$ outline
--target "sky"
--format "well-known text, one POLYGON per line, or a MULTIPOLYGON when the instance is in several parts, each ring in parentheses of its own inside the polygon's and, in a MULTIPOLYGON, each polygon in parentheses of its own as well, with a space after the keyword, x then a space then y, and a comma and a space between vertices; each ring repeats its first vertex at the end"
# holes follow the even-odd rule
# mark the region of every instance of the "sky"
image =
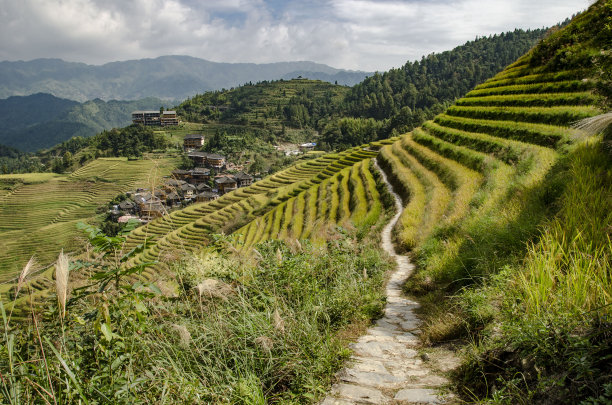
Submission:
POLYGON ((283 0, 0 0, 0 60, 29 60, 39 58, 60 58, 67 61, 101 64, 113 61, 149 58, 165 55, 187 55, 218 62, 249 62, 260 63, 309 60, 339 68, 369 71, 384 71, 433 52, 448 50, 475 38, 520 28, 526 29, 548 27, 588 7, 592 0, 315 0, 309 1, 283 0))

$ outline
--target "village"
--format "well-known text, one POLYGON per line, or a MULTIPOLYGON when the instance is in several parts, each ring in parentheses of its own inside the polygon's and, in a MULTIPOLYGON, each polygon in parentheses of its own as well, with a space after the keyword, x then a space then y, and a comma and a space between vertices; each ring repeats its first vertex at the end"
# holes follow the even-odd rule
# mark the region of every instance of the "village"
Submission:
POLYGON ((188 134, 183 141, 183 148, 188 158, 193 162, 194 168, 189 170, 175 169, 164 181, 162 185, 154 189, 148 189, 140 188, 126 193, 124 200, 112 206, 109 214, 113 221, 124 224, 130 220, 137 220, 142 223, 147 223, 156 218, 164 216, 172 210, 184 207, 196 202, 205 202, 215 200, 220 196, 241 187, 245 187, 261 179, 235 169, 242 169, 242 166, 237 166, 227 162, 226 157, 219 154, 198 151, 204 144, 204 136, 197 134, 188 134))

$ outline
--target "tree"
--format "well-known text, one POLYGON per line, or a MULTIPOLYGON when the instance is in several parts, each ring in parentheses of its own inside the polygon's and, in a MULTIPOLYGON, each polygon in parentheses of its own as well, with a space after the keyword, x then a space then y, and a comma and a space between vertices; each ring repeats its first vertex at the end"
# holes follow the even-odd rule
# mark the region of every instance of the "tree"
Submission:
POLYGON ((261 155, 257 154, 249 167, 249 171, 251 174, 260 173, 264 171, 265 166, 265 162, 261 155))
POLYGON ((64 169, 67 169, 72 166, 73 162, 73 159, 72 154, 70 151, 66 151, 63 156, 62 160, 62 164, 64 169))

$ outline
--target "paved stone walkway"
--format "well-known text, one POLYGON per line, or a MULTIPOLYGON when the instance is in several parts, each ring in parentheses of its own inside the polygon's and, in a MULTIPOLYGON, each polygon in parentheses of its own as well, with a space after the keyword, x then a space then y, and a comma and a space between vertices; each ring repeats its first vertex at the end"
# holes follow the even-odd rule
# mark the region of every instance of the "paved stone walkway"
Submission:
MULTIPOLYGON (((387 304, 385 308, 384 317, 376 321, 356 343, 351 344, 354 353, 347 368, 337 374, 338 382, 332 388, 330 394, 319 404, 323 405, 364 404, 443 404, 453 400, 451 395, 444 397, 440 394, 440 388, 448 382, 440 374, 440 368, 447 369, 451 367, 437 367, 433 370, 429 356, 425 354, 420 356, 416 349, 419 344, 419 320, 413 312, 420 304, 403 296, 402 286, 413 270, 414 266, 407 257, 396 254, 391 238, 391 230, 399 218, 402 208, 401 199, 393 191, 383 171, 379 169, 395 200, 398 212, 384 229, 382 235, 382 246, 397 262, 397 268, 386 286, 387 304)), ((446 357, 453 366, 457 362, 446 353, 446 357)))

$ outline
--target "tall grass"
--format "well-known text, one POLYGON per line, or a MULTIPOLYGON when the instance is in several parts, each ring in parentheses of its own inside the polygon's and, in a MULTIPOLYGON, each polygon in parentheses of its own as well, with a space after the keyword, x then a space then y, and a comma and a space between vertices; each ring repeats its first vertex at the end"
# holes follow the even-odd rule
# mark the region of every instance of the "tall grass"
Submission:
MULTIPOLYGON (((66 303, 65 313, 54 304, 34 310, 33 323, 10 325, 2 306, 3 333, 0 337, 0 403, 230 403, 251 404, 274 403, 311 403, 325 393, 335 373, 350 353, 346 348, 346 339, 371 319, 380 315, 384 304, 383 280, 392 263, 378 250, 378 229, 364 237, 345 233, 315 247, 309 243, 289 244, 271 240, 238 254, 231 241, 219 235, 213 248, 175 264, 176 280, 174 295, 163 296, 156 285, 140 282, 122 285, 119 289, 99 293, 97 284, 85 295, 76 294, 66 303)), ((168 289, 172 279, 157 281, 164 291, 168 289)))
POLYGON ((531 245, 525 265, 525 271, 520 274, 519 292, 523 297, 526 314, 542 317, 543 312, 556 311, 584 314, 596 311, 612 314, 612 276, 610 272, 612 256, 612 246, 609 227, 612 223, 612 172, 609 158, 599 150, 597 145, 580 147, 573 157, 570 168, 571 181, 562 198, 562 208, 557 219, 552 222, 537 243, 531 245))

